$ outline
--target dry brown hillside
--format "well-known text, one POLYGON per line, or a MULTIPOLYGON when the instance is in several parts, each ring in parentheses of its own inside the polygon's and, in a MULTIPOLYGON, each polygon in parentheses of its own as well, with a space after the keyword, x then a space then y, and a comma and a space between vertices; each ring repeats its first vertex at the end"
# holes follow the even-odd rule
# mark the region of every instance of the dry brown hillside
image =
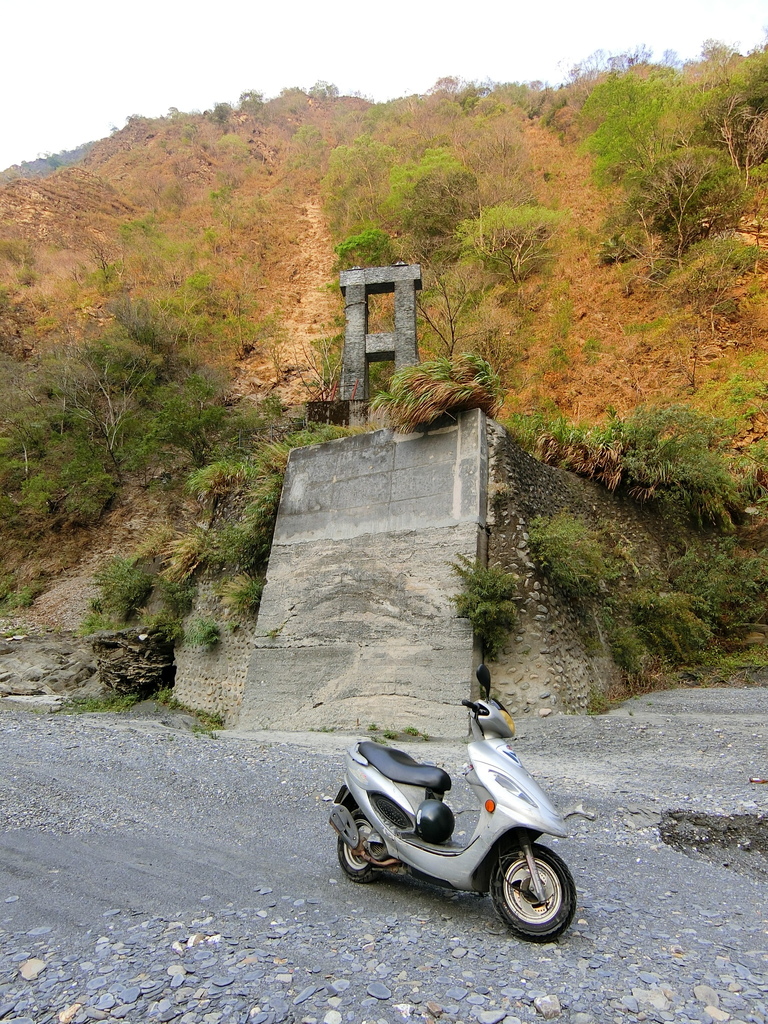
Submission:
MULTIPOLYGON (((585 117, 597 80, 555 91, 533 86, 482 87, 446 79, 427 94, 375 105, 357 97, 338 97, 332 88, 287 91, 271 101, 246 93, 237 108, 222 104, 204 113, 171 112, 164 118, 131 117, 123 129, 93 145, 80 165, 0 186, 0 511, 7 526, 0 541, 0 595, 47 584, 63 569, 87 576, 100 560, 135 549, 148 521, 160 524, 170 538, 204 514, 183 487, 190 474, 242 453, 241 440, 333 385, 344 321, 337 279, 339 267, 403 259, 422 262, 424 281, 420 335, 424 358, 473 350, 488 359, 501 374, 508 395, 501 418, 524 412, 594 424, 643 406, 681 404, 727 419, 742 451, 768 435, 768 234, 763 229, 768 189, 755 166, 749 184, 723 147, 667 153, 661 161, 698 160, 727 183, 728 218, 713 208, 675 252, 668 223, 639 208, 623 171, 596 178, 600 153, 586 146, 601 118, 585 117), (537 258, 514 272, 486 251, 488 213, 533 224, 537 258)), ((653 81, 653 68, 637 71, 638 89, 653 81)), ((718 128, 701 119, 711 145, 718 128)))
MULTIPOLYGON (((7 296, 0 312, 0 348, 23 355, 85 337, 109 320, 116 293, 162 302, 194 272, 207 274, 227 307, 228 328, 195 332, 194 340, 206 360, 231 368, 233 396, 264 395, 276 388, 287 403, 305 398, 313 342, 339 331, 340 302, 334 291, 334 243, 319 186, 330 148, 364 128, 365 100, 315 102, 302 94, 265 115, 234 112, 223 125, 203 116, 178 114, 164 119, 131 118, 127 127, 95 145, 82 165, 36 181, 16 180, 0 189, 0 274, 7 296)), ((710 332, 689 324, 686 310, 676 306, 663 287, 651 286, 635 266, 605 266, 596 257, 616 192, 593 184, 591 159, 576 143, 533 119, 520 125, 536 201, 568 213, 555 242, 556 257, 545 275, 526 284, 527 320, 509 344, 517 350, 508 374, 509 411, 557 410, 577 420, 594 420, 612 409, 624 414, 639 404, 694 400, 703 405, 702 387, 726 379, 745 358, 765 354, 768 347, 768 305, 765 300, 765 272, 740 284, 738 314, 717 315, 710 332)), ((418 131, 429 135, 428 110, 418 131)), ((759 433, 763 418, 756 416, 753 426, 759 433)))

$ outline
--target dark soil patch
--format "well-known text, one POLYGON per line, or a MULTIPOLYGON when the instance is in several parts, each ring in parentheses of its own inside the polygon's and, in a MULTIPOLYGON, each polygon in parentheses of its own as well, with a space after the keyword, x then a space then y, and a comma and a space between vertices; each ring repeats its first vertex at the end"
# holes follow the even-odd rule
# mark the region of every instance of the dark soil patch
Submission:
POLYGON ((743 874, 768 880, 768 818, 758 815, 745 814, 735 815, 712 815, 701 812, 671 811, 663 814, 659 829, 662 840, 668 845, 696 859, 702 859, 718 866, 726 867, 743 874))

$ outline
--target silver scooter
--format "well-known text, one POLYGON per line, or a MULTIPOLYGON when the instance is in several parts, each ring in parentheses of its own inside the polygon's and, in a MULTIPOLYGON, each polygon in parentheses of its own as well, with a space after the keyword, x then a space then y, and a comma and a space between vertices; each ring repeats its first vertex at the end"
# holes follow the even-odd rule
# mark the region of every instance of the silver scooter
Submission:
POLYGON ((477 701, 461 700, 469 710, 471 737, 468 743, 470 763, 462 773, 480 802, 480 816, 472 837, 463 844, 452 839, 456 819, 443 797, 451 788, 451 777, 439 767, 415 761, 409 754, 368 740, 356 742, 345 755, 345 781, 335 799, 329 822, 338 835, 338 860, 347 877, 358 883, 372 882, 387 872, 406 871, 416 878, 458 890, 489 893, 498 914, 515 936, 536 942, 552 941, 568 929, 576 910, 577 894, 569 869, 556 853, 535 841, 543 834, 566 837, 566 825, 538 785, 525 770, 509 742, 514 735, 514 723, 502 704, 490 697, 490 672, 481 664, 476 673, 486 697, 477 701))

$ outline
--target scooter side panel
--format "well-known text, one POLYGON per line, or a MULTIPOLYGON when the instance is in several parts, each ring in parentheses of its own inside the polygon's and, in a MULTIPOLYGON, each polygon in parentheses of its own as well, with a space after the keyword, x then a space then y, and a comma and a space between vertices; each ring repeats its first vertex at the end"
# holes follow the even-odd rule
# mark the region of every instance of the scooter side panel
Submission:
POLYGON ((558 837, 568 836, 567 826, 544 792, 527 771, 506 740, 468 744, 468 751, 478 779, 500 806, 505 807, 519 826, 558 837))

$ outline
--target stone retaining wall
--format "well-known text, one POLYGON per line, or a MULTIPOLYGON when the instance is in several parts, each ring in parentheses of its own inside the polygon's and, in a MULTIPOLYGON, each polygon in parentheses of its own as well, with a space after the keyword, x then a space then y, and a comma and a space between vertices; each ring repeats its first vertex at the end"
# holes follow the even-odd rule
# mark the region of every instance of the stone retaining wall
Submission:
POLYGON ((586 711, 592 692, 603 693, 618 679, 618 670, 606 648, 595 611, 587 605, 577 607, 549 582, 545 573, 533 563, 528 546, 528 524, 537 516, 551 516, 564 510, 576 514, 598 530, 607 525, 631 547, 638 562, 653 564, 663 556, 650 521, 638 505, 610 494, 602 487, 566 471, 544 465, 525 453, 498 424, 489 423, 489 470, 488 562, 519 574, 521 583, 517 627, 496 662, 489 662, 495 690, 513 715, 548 714, 557 710, 575 713, 586 711))
POLYGON ((251 647, 251 631, 248 627, 223 619, 221 604, 215 592, 216 584, 209 579, 200 584, 193 614, 187 617, 187 623, 197 616, 215 619, 221 627, 220 640, 211 651, 184 644, 176 649, 177 672, 174 693, 178 700, 192 708, 222 715, 227 726, 236 722, 241 704, 251 647))

